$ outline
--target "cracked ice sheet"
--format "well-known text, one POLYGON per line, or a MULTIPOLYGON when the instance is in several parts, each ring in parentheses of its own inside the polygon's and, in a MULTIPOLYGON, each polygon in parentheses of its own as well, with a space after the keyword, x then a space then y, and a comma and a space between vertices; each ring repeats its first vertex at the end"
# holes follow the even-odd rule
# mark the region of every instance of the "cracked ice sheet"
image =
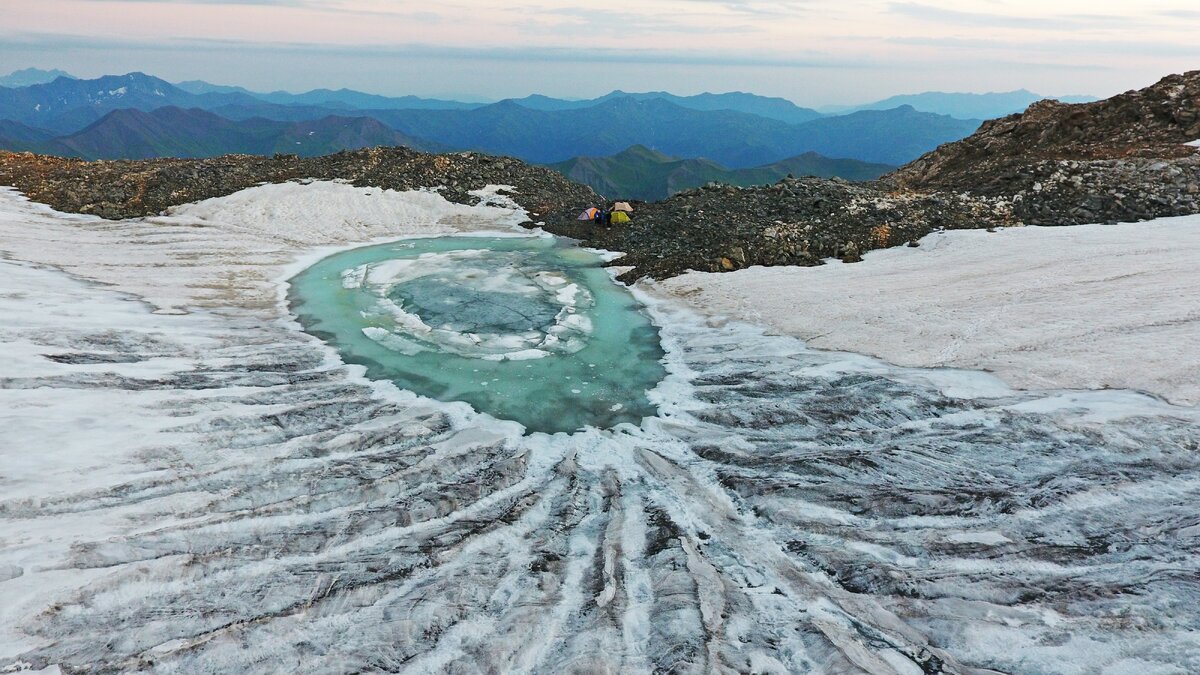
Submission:
POLYGON ((849 265, 834 261, 820 267, 756 267, 725 274, 692 272, 660 283, 660 288, 709 312, 755 322, 807 340, 811 346, 867 353, 904 366, 984 369, 1021 388, 1136 389, 1185 405, 1200 404, 1200 252, 1200 215, 1125 224, 1012 228, 990 233, 978 229, 929 234, 918 248, 899 247, 869 252, 862 263, 849 265))
POLYGON ((162 671, 529 671, 690 669, 774 672, 907 672, 987 668, 1023 672, 1193 672, 1199 669, 1196 504, 1200 483, 1196 412, 1125 392, 1016 393, 978 372, 905 370, 857 355, 820 352, 741 323, 709 324, 678 303, 648 299, 662 327, 672 375, 653 394, 663 413, 638 428, 523 438, 514 426, 363 380, 286 317, 279 278, 325 248, 364 239, 506 226, 512 211, 454 207, 429 197, 317 184, 260 188, 178 210, 170 217, 112 223, 51 213, 7 195, 0 198, 0 241, 13 260, 0 261, 0 337, 19 357, 0 363, 0 595, 0 666, 162 671))

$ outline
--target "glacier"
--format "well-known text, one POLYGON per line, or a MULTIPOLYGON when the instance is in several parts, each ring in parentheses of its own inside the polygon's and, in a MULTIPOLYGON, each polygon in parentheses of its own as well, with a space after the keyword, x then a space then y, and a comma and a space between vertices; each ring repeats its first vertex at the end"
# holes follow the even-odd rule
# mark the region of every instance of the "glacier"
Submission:
POLYGON ((660 329, 667 376, 649 394, 659 414, 618 428, 547 434, 372 379, 298 324, 288 309, 286 280, 337 250, 413 236, 511 235, 524 214, 496 199, 474 208, 449 204, 433 191, 398 193, 333 182, 258 187, 147 219, 112 222, 56 212, 0 191, 0 541, 0 670, 208 672, 870 672, 1176 673, 1200 671, 1200 515, 1200 413, 1129 391, 1018 391, 979 371, 902 368, 867 356, 820 350, 752 324, 711 317, 666 296, 638 291, 660 329))

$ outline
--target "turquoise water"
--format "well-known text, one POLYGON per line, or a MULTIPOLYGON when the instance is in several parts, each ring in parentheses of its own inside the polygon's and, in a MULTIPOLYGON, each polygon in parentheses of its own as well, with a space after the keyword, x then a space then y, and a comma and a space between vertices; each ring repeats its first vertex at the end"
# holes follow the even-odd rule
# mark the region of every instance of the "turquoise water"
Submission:
POLYGON ((588 426, 607 427, 657 414, 646 395, 665 375, 658 331, 639 302, 623 287, 613 282, 597 255, 549 238, 439 237, 360 248, 327 257, 291 279, 290 305, 305 329, 336 347, 345 362, 364 365, 370 378, 391 380, 401 387, 441 401, 463 401, 498 418, 518 421, 530 431, 569 432, 588 426))

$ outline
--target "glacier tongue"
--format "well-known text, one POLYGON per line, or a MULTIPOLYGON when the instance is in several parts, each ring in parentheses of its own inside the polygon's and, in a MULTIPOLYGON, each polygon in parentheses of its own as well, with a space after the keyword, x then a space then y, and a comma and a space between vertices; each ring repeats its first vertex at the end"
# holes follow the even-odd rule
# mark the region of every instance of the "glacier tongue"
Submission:
POLYGON ((310 248, 390 236, 502 228, 514 215, 503 209, 440 206, 434 194, 367 196, 349 185, 261 187, 155 219, 111 223, 54 214, 5 194, 0 200, 0 324, 0 595, 0 664, 92 670, 225 671, 519 671, 960 672, 1200 671, 1196 500, 1200 495, 1198 413, 1123 392, 1013 393, 982 374, 899 369, 864 357, 825 352, 739 324, 712 326, 667 301, 653 302, 668 350, 671 375, 653 394, 663 413, 638 429, 522 437, 516 426, 365 380, 287 319, 278 280, 310 248))

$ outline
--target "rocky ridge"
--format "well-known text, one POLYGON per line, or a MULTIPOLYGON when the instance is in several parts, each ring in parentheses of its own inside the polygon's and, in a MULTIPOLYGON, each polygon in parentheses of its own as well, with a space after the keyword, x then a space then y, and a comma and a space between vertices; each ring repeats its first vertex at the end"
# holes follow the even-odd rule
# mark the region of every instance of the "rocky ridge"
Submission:
POLYGON ((1003 198, 983 198, 951 193, 926 193, 889 189, 886 185, 811 178, 787 178, 772 186, 744 188, 712 184, 657 203, 635 204, 637 218, 628 228, 602 234, 610 248, 629 252, 619 264, 636 266, 627 279, 647 275, 663 279, 690 269, 702 271, 728 271, 754 265, 818 265, 832 256, 856 263, 864 251, 910 243, 935 230, 1006 226, 1016 224, 1011 202, 1003 198), (651 250, 639 245, 649 241, 658 243, 651 250))
POLYGON ((0 153, 0 184, 15 186, 31 198, 63 211, 91 214, 110 219, 140 217, 160 213, 175 205, 226 195, 261 183, 308 179, 347 181, 355 185, 401 190, 433 187, 453 203, 474 203, 479 200, 469 193, 490 184, 512 185, 510 196, 531 215, 530 225, 577 239, 589 245, 628 253, 618 264, 634 267, 622 278, 669 277, 690 269, 720 271, 755 265, 816 265, 833 255, 854 262, 863 251, 910 242, 936 229, 1015 225, 1010 200, 901 190, 879 183, 852 183, 837 179, 787 178, 772 186, 743 188, 713 184, 654 203, 635 202, 635 219, 629 226, 604 228, 574 219, 580 210, 601 200, 590 188, 571 182, 554 171, 510 159, 474 153, 431 155, 403 148, 375 148, 306 159, 290 155, 267 157, 235 155, 199 160, 171 159, 91 162, 23 153, 0 153))
POLYGON ((1014 214, 1025 224, 1050 225, 1130 221, 1200 212, 1200 154, 1190 143, 1200 139, 1200 70, 1171 76, 1145 89, 1127 92, 1103 101, 1070 105, 1048 100, 1034 104, 1024 113, 986 122, 971 137, 944 145, 884 178, 898 187, 922 191, 951 190, 989 197, 1004 196, 1014 202, 1014 214))
POLYGON ((474 203, 479 200, 468 193, 490 184, 511 185, 522 206, 533 216, 549 213, 568 213, 576 204, 596 202, 597 198, 591 188, 567 180, 558 173, 517 160, 474 153, 428 154, 401 147, 347 151, 308 159, 285 153, 272 156, 230 155, 207 159, 174 159, 87 161, 22 153, 0 153, 0 184, 15 186, 31 198, 63 211, 96 215, 108 219, 142 217, 162 212, 173 206, 226 195, 260 184, 306 179, 321 180, 344 180, 355 185, 400 190, 435 188, 452 203, 474 203))

